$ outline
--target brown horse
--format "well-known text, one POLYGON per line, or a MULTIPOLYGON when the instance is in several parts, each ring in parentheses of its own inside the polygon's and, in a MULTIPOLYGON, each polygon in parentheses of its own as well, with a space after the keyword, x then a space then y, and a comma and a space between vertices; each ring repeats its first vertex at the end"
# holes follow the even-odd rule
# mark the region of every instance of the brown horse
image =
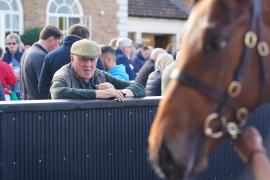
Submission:
POLYGON ((172 74, 172 80, 163 99, 159 105, 157 114, 152 126, 149 138, 149 146, 150 158, 158 171, 169 179, 184 179, 190 175, 203 171, 207 166, 209 152, 219 143, 227 137, 236 137, 238 129, 244 122, 250 112, 259 105, 270 98, 270 84, 268 83, 270 70, 270 62, 268 45, 270 41, 270 0, 202 0, 196 2, 189 17, 182 43, 182 48, 176 68, 172 74))

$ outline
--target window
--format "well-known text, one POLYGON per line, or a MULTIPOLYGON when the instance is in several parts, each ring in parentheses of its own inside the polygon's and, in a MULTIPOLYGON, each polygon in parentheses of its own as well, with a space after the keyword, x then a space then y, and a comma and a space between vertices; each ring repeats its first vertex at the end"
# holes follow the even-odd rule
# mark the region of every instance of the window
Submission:
POLYGON ((85 18, 83 15, 83 11, 81 5, 78 0, 50 0, 48 4, 47 11, 47 24, 50 25, 54 25, 60 28, 63 32, 65 34, 70 26, 74 24, 79 23, 83 24, 89 27, 89 22, 85 23, 85 18))
POLYGON ((19 34, 22 34, 23 32, 23 12, 22 5, 20 0, 0 0, 0 45, 1 47, 5 47, 5 36, 11 32, 15 32, 19 34))

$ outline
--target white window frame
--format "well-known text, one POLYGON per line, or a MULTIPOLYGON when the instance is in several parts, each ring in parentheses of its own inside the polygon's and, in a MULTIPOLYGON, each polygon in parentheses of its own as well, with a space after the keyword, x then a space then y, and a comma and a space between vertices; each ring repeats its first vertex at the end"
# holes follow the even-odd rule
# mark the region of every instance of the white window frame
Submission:
POLYGON ((0 32, 0 46, 4 48, 5 46, 5 39, 6 33, 11 32, 18 32, 20 35, 23 34, 23 7, 21 1, 22 0, 15 0, 16 5, 17 3, 18 9, 19 10, 16 10, 12 9, 11 2, 11 0, 0 0, 0 1, 5 3, 8 4, 9 8, 8 10, 0 10, 0 20, 1 18, 0 25, 1 29, 0 32), (6 15, 11 15, 9 16, 15 15, 19 16, 19 27, 15 29, 15 28, 11 27, 13 26, 13 18, 11 18, 10 27, 11 28, 7 28, 6 25, 6 15))
POLYGON ((81 4, 78 0, 73 0, 73 2, 70 6, 70 4, 66 4, 66 0, 61 0, 64 2, 61 4, 59 4, 54 1, 56 0, 51 0, 48 2, 47 9, 47 17, 46 24, 49 25, 50 25, 49 19, 51 18, 49 17, 55 17, 57 18, 57 22, 56 26, 59 27, 59 18, 64 18, 64 27, 63 32, 66 36, 66 31, 67 31, 70 24, 66 24, 70 21, 68 21, 65 19, 72 18, 78 18, 81 24, 84 24, 84 18, 86 18, 82 15, 84 14, 83 11, 81 4), (57 12, 62 5, 69 7, 70 8, 72 12, 71 14, 63 13, 57 13, 57 12), (53 3, 57 5, 56 12, 52 13, 50 12, 50 8, 53 3), (74 6, 74 4, 78 7, 79 11, 79 14, 76 14, 76 13, 72 11, 72 6, 74 6))

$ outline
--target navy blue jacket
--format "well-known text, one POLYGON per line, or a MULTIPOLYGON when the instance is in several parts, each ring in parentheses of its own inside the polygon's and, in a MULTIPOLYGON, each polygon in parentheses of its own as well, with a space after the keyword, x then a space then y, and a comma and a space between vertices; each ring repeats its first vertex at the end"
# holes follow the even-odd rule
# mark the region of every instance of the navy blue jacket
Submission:
MULTIPOLYGON (((11 53, 7 50, 5 54, 4 52, 4 56, 3 61, 4 61, 9 64, 11 62, 12 58, 12 57, 11 53)), ((23 54, 22 52, 18 51, 17 50, 14 57, 19 63, 21 59, 21 58, 23 54)))
POLYGON ((131 62, 134 68, 134 70, 133 68, 134 73, 138 73, 142 66, 143 66, 147 59, 146 59, 141 55, 141 51, 138 51, 132 59, 132 62, 131 62))
POLYGON ((98 58, 97 63, 97 68, 101 70, 104 70, 104 67, 100 59, 101 58, 98 58))
POLYGON ((131 64, 129 60, 125 54, 124 55, 120 49, 116 49, 115 54, 116 52, 116 63, 117 65, 122 64, 125 66, 126 72, 129 76, 129 80, 134 80, 135 78, 135 74, 131 68, 131 64))
POLYGON ((81 39, 80 37, 73 35, 68 35, 64 40, 63 44, 59 47, 48 53, 45 57, 41 72, 39 79, 38 88, 39 92, 44 98, 48 98, 49 96, 49 90, 54 73, 58 70, 63 66, 71 62, 70 55, 70 50, 73 43, 81 39))

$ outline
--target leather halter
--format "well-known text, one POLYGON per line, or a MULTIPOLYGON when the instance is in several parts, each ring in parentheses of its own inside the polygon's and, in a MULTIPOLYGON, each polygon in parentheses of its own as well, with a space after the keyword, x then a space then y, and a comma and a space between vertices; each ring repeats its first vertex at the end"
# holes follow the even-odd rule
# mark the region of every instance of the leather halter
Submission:
POLYGON ((217 110, 206 118, 204 124, 204 131, 206 136, 216 139, 221 137, 227 132, 232 138, 236 138, 240 132, 239 128, 244 124, 246 120, 249 115, 247 108, 241 107, 235 102, 234 98, 238 97, 241 93, 242 89, 241 81, 243 77, 243 73, 246 68, 247 63, 249 59, 250 50, 257 47, 257 51, 259 56, 260 76, 260 88, 259 95, 257 100, 257 104, 261 102, 265 93, 265 89, 267 81, 267 74, 265 63, 265 58, 269 53, 269 48, 266 42, 263 41, 263 33, 262 10, 262 0, 253 0, 253 12, 251 24, 251 29, 246 33, 245 38, 245 47, 242 52, 241 60, 235 72, 233 80, 229 84, 227 88, 224 92, 220 92, 210 85, 205 82, 198 79, 186 72, 181 71, 175 67, 171 75, 171 79, 174 79, 183 84, 191 87, 195 89, 200 93, 210 99, 219 103, 217 110), (236 116, 237 122, 228 122, 224 115, 225 111, 225 107, 227 107, 234 111, 236 116), (213 122, 218 120, 222 122, 222 128, 216 132, 210 127, 213 122), (257 29, 259 30, 258 37, 255 33, 257 29))

